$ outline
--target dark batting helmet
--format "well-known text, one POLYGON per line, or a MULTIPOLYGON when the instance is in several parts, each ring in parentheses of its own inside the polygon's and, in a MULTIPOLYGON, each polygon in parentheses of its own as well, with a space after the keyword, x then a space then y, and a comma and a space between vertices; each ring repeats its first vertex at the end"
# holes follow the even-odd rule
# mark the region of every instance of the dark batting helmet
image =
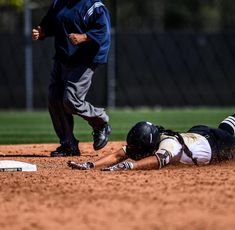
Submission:
POLYGON ((130 130, 128 134, 126 139, 127 143, 126 149, 126 153, 128 157, 134 160, 138 160, 148 156, 152 155, 154 150, 157 149, 160 141, 160 132, 159 127, 156 126, 149 122, 143 121, 141 121, 134 125, 130 130))

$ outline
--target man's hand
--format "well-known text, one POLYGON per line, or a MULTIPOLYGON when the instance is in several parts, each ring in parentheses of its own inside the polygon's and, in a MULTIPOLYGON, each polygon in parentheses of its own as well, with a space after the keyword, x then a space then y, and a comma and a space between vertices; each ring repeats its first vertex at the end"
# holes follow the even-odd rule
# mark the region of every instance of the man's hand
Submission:
POLYGON ((36 41, 37 40, 40 38, 44 37, 44 33, 41 27, 39 25, 38 27, 33 29, 32 32, 32 40, 36 41))
POLYGON ((103 171, 117 171, 126 170, 130 170, 134 168, 132 167, 134 167, 132 162, 123 162, 116 164, 112 166, 104 168, 104 169, 101 170, 103 171))
POLYGON ((70 168, 80 170, 87 170, 95 168, 95 167, 94 163, 90 162, 80 163, 82 164, 77 163, 73 161, 68 161, 67 164, 70 168))
POLYGON ((77 45, 83 42, 89 41, 91 39, 89 38, 88 38, 86 34, 82 34, 72 33, 68 35, 68 36, 70 40, 73 45, 77 45))

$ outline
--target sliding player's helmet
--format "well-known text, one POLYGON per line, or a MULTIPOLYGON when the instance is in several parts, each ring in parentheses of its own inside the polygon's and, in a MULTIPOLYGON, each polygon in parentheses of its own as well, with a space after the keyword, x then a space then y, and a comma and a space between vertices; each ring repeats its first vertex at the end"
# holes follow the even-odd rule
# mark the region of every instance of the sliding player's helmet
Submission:
POLYGON ((127 156, 132 159, 134 160, 138 160, 148 156, 152 155, 154 151, 158 148, 160 141, 160 131, 159 127, 156 126, 149 122, 145 121, 141 121, 136 124, 132 127, 128 133, 126 141, 127 141, 126 152, 127 156))

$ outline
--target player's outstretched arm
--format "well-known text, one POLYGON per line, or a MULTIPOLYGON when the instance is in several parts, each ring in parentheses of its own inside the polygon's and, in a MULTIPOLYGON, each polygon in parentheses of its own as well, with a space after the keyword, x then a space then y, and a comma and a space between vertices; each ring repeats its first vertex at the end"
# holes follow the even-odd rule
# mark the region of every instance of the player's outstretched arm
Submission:
POLYGON ((124 149, 120 149, 114 153, 103 157, 95 162, 96 167, 99 168, 106 167, 106 166, 115 164, 127 159, 128 158, 126 154, 123 150, 124 149))
POLYGON ((156 157, 157 156, 149 156, 151 157, 147 157, 138 161, 133 162, 125 161, 114 165, 109 167, 104 168, 103 171, 113 171, 130 170, 144 170, 159 169, 159 162, 156 157))
POLYGON ((97 168, 102 168, 111 165, 116 164, 128 158, 123 150, 124 149, 121 149, 117 151, 116 152, 103 157, 94 162, 91 162, 77 163, 73 161, 68 161, 67 164, 70 168, 74 169, 83 170, 87 170, 97 168))
POLYGON ((138 170, 144 170, 159 169, 159 162, 156 157, 157 156, 151 156, 147 157, 133 163, 133 169, 138 170))

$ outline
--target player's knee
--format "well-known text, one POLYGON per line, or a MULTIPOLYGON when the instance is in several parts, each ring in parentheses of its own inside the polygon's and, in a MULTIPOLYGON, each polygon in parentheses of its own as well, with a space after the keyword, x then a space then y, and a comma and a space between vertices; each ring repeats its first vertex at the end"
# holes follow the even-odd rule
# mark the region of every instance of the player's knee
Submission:
POLYGON ((82 113, 83 101, 77 98, 70 96, 66 95, 63 99, 63 104, 65 109, 67 113, 74 114, 78 114, 82 113))
POLYGON ((49 109, 55 109, 53 108, 58 109, 59 106, 60 108, 62 104, 62 100, 57 99, 53 97, 48 97, 48 105, 49 109))
POLYGON ((75 108, 73 100, 69 99, 71 98, 65 97, 63 99, 63 105, 67 113, 72 114, 74 113, 74 108, 75 108))
POLYGON ((58 97, 54 94, 51 92, 49 92, 48 97, 48 101, 51 105, 52 104, 57 101, 58 101, 59 97, 58 97))

